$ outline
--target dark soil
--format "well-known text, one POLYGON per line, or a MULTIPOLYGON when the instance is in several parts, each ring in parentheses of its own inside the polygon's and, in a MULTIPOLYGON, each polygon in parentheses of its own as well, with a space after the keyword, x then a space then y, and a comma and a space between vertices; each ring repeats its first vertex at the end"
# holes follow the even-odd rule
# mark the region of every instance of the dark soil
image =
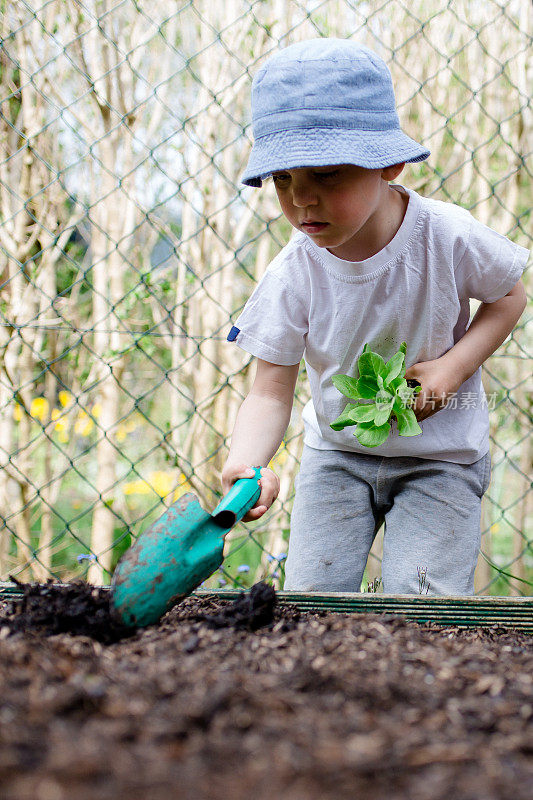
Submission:
POLYGON ((106 593, 78 585, 59 598, 56 587, 41 587, 26 596, 16 612, 0 601, 0 800, 323 800, 531 800, 533 793, 533 642, 529 635, 500 628, 469 630, 422 625, 389 615, 312 613, 275 603, 273 592, 261 584, 234 604, 214 599, 190 598, 169 612, 160 624, 120 639, 110 620, 106 593), (64 621, 69 606, 81 608, 84 602, 86 619, 78 618, 78 627, 64 621))
MULTIPOLYGON (((38 632, 42 635, 48 636, 63 633, 88 636, 102 643, 109 644, 134 635, 136 631, 122 624, 113 612, 110 603, 110 593, 103 589, 94 587, 82 581, 74 581, 68 585, 54 586, 52 579, 45 584, 24 584, 12 578, 22 593, 22 597, 11 603, 9 616, 4 619, 4 624, 13 632, 38 632)), ((238 599, 212 614, 198 613, 195 618, 203 621, 212 628, 231 627, 255 630, 272 622, 276 596, 274 589, 261 581, 251 588, 247 595, 244 591, 238 599)))
POLYGON ((81 581, 77 581, 61 586, 54 586, 52 580, 45 584, 24 584, 16 581, 22 592, 22 598, 13 603, 10 610, 13 612, 5 622, 12 631, 38 632, 45 636, 66 633, 91 637, 103 643, 108 644, 134 634, 132 630, 122 625, 112 616, 110 608, 110 595, 108 591, 94 587, 81 581))

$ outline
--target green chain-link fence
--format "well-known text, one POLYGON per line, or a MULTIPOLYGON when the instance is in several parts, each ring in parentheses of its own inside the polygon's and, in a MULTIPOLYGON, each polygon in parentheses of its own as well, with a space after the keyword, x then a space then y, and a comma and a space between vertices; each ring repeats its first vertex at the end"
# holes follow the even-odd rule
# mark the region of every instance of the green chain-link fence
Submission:
MULTIPOLYGON (((318 36, 352 37, 378 51, 391 65, 403 127, 433 151, 429 163, 409 167, 404 180, 422 194, 459 203, 496 229, 527 247, 532 178, 527 158, 531 148, 531 8, 529 0, 414 0, 410 1, 292 0, 157 1, 109 0, 27 2, 1 0, 0 231, 0 580, 87 577, 104 584, 128 543, 182 493, 193 489, 207 508, 215 503, 234 418, 252 377, 248 358, 225 340, 230 324, 268 263, 290 235, 270 188, 248 191, 238 183, 250 146, 249 95, 251 76, 269 53, 296 40, 318 36)), ((533 583, 532 533, 528 526, 531 498, 531 331, 526 328, 530 307, 511 336, 483 368, 491 413, 492 482, 484 501, 482 551, 477 571, 478 594, 530 594, 533 583)), ((302 374, 291 425, 273 464, 281 479, 281 498, 257 525, 239 526, 228 538, 225 566, 207 586, 248 585, 265 575, 281 587, 295 475, 302 441, 300 413, 308 393, 302 374)), ((373 588, 380 571, 381 539, 377 536, 363 583, 373 588)), ((524 276, 531 298, 531 272, 524 276)))

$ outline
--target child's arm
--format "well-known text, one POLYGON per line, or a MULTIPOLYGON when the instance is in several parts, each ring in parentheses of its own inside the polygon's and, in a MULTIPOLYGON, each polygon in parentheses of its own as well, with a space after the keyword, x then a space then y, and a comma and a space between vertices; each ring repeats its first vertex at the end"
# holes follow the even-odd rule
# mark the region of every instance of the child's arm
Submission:
MULTIPOLYGON (((267 465, 278 449, 289 423, 299 365, 283 366, 257 359, 257 371, 252 388, 240 407, 233 432, 229 455, 222 472, 222 483, 225 494, 238 478, 253 476, 251 467, 256 466, 267 465)), ((262 516, 279 494, 279 479, 270 469, 263 469, 261 475, 261 494, 255 506, 243 519, 247 521, 255 520, 262 516)))
POLYGON ((466 333, 451 349, 438 359, 413 365, 406 370, 406 378, 416 378, 422 385, 422 390, 418 396, 414 409, 418 420, 422 420, 430 416, 444 406, 449 396, 458 391, 459 387, 497 350, 514 328, 526 306, 527 300, 523 284, 520 279, 509 293, 494 303, 481 303, 466 333))

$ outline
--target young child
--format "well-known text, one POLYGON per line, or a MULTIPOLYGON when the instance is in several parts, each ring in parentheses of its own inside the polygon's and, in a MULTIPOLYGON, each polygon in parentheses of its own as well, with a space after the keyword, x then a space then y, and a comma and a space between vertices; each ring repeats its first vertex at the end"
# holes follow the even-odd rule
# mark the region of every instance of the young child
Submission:
MULTIPOLYGON (((481 365, 508 336, 525 308, 525 292, 520 279, 529 252, 475 220, 468 211, 452 204, 425 198, 394 182, 408 162, 424 161, 430 152, 400 130, 391 76, 384 62, 374 52, 345 39, 315 39, 293 45, 273 55, 253 80, 252 106, 255 141, 242 182, 258 188, 266 177, 272 176, 282 212, 297 232, 268 268, 227 337, 258 359, 254 385, 239 410, 222 479, 224 492, 240 477, 251 477, 250 467, 268 464, 278 448, 289 422, 300 359, 304 357, 312 398, 304 409, 305 439, 292 516, 285 589, 301 591, 358 591, 370 548, 380 524, 385 521, 382 576, 385 593, 419 594, 418 567, 426 568, 431 594, 472 595, 480 540, 480 504, 490 478, 488 407, 481 380, 481 365), (349 427, 335 433, 329 425, 343 410, 347 399, 332 385, 333 374, 357 375, 357 360, 366 342, 387 361, 406 342, 406 377, 418 379, 422 387, 414 409, 423 433, 401 438, 394 428, 384 444, 371 449, 360 444, 349 427), (469 298, 483 301, 469 327, 469 298)), ((245 519, 258 520, 278 495, 279 481, 270 468, 261 469, 261 497, 245 519)))

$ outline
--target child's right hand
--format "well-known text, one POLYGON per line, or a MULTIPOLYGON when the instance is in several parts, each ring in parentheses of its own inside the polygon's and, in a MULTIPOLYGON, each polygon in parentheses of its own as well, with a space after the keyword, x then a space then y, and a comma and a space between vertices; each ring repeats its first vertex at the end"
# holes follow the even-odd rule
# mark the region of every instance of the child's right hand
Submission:
MULTIPOLYGON (((268 468, 261 468, 261 478, 259 482, 261 489, 261 494, 253 508, 243 517, 243 521, 246 522, 259 519, 268 509, 277 497, 280 489, 280 483, 276 474, 268 468)), ((231 464, 227 463, 222 472, 222 484, 224 495, 228 492, 236 481, 241 478, 250 478, 254 477, 254 471, 247 464, 231 464)))

